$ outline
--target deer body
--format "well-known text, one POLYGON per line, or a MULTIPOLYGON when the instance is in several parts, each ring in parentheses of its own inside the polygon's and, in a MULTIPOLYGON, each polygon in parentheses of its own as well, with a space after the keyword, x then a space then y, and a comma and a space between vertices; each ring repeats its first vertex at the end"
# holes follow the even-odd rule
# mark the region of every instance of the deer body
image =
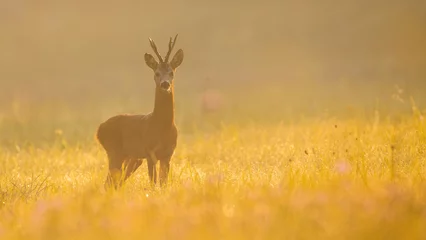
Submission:
POLYGON ((106 151, 109 162, 109 172, 105 184, 106 189, 112 185, 117 188, 123 184, 126 179, 132 175, 142 163, 142 159, 147 159, 149 177, 152 184, 156 184, 157 180, 156 163, 160 160, 160 185, 167 183, 167 178, 169 171, 171 159, 177 144, 178 131, 174 119, 174 74, 177 68, 183 62, 183 50, 178 50, 170 63, 167 62, 176 40, 177 35, 174 40, 170 39, 169 46, 169 51, 164 61, 158 52, 154 42, 150 39, 151 45, 160 60, 159 64, 150 54, 145 54, 145 59, 146 63, 155 73, 154 81, 156 82, 154 110, 150 113, 145 115, 119 115, 111 117, 100 125, 97 132, 97 139, 106 151))

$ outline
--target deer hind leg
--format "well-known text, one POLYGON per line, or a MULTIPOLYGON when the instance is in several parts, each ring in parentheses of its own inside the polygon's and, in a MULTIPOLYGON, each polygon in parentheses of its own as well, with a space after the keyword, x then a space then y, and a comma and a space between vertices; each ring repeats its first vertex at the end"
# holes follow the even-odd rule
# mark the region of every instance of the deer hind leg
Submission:
POLYGON ((125 175, 123 181, 127 180, 139 167, 142 163, 142 160, 133 158, 132 158, 127 161, 126 161, 124 166, 125 168, 125 175))
POLYGON ((151 185, 156 185, 157 179, 157 172, 156 168, 157 160, 156 156, 154 152, 150 152, 149 154, 148 161, 147 161, 149 177, 151 185))
POLYGON ((109 169, 109 172, 106 178, 104 185, 105 190, 110 190, 111 188, 118 189, 120 186, 119 180, 120 180, 122 174, 121 173, 120 169, 109 169))
POLYGON ((160 186, 164 186, 168 182, 168 178, 170 166, 170 158, 166 158, 168 159, 160 160, 160 173, 159 171, 160 179, 160 186))
POLYGON ((124 160, 124 158, 117 154, 109 153, 108 152, 109 168, 109 172, 106 178, 104 186, 107 190, 113 187, 114 189, 118 189, 122 184, 123 180, 123 172, 122 167, 124 160))
POLYGON ((105 185, 106 187, 110 187, 112 186, 116 189, 120 188, 124 183, 138 168, 141 165, 142 161, 138 159, 129 159, 124 161, 123 161, 121 165, 110 165, 109 173, 106 180, 105 185))

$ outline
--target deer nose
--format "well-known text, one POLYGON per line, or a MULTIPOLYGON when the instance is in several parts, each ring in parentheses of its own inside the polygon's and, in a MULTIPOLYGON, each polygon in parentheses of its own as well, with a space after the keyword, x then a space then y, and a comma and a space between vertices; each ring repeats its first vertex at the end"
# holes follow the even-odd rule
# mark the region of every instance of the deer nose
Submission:
POLYGON ((167 81, 165 81, 161 83, 160 86, 162 89, 167 90, 170 88, 170 83, 167 81))

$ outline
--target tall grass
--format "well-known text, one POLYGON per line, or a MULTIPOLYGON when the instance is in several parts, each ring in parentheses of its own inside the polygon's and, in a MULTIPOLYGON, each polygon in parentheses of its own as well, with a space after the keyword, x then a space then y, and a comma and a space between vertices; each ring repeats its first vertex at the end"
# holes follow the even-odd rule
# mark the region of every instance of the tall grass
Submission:
POLYGON ((313 119, 283 124, 249 124, 244 126, 229 124, 222 125, 214 131, 199 131, 181 136, 178 148, 173 160, 169 187, 162 189, 149 187, 146 163, 129 179, 123 189, 117 192, 105 192, 102 187, 107 171, 106 155, 93 139, 70 145, 61 131, 56 131, 56 138, 47 145, 36 146, 31 144, 0 147, 0 239, 238 239, 424 239, 426 235, 426 201, 424 180, 426 175, 426 124, 419 111, 415 110, 413 115, 406 115, 397 121, 381 118, 378 111, 374 118, 340 120, 336 118, 313 119))
POLYGON ((426 239, 426 198, 425 193, 426 123, 423 118, 426 100, 424 90, 426 86, 424 9, 417 0, 405 1, 312 1, 308 4, 295 1, 206 1, 202 2, 108 1, 6 1, 0 2, 0 26, 2 30, 0 41, 0 86, 0 239, 279 239, 426 239), (103 185, 108 169, 105 153, 94 139, 96 127, 108 117, 121 113, 145 113, 152 109, 154 96, 152 71, 144 65, 143 54, 151 51, 147 39, 151 36, 164 51, 169 35, 181 35, 178 45, 185 51, 185 60, 176 77, 176 120, 179 127, 178 147, 172 161, 170 184, 167 188, 149 188, 146 161, 118 192, 104 192, 103 185), (209 116, 201 115, 199 97, 206 88, 215 88, 223 97, 223 108, 209 116), (419 105, 409 100, 408 95, 415 98, 419 105))

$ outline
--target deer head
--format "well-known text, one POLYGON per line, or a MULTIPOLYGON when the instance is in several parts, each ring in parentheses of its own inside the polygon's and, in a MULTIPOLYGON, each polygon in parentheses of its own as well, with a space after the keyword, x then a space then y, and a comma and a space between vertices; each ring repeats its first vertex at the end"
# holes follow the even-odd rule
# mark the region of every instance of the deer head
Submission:
POLYGON ((148 67, 150 67, 154 72, 154 79, 157 87, 166 92, 170 93, 173 85, 174 76, 177 68, 181 65, 184 55, 182 49, 179 49, 175 54, 169 63, 169 58, 172 51, 174 47, 178 35, 176 35, 174 39, 170 38, 169 44, 169 48, 165 58, 163 59, 159 53, 156 46, 155 42, 149 37, 150 44, 154 52, 160 61, 158 63, 155 58, 149 53, 145 53, 145 61, 148 67))

